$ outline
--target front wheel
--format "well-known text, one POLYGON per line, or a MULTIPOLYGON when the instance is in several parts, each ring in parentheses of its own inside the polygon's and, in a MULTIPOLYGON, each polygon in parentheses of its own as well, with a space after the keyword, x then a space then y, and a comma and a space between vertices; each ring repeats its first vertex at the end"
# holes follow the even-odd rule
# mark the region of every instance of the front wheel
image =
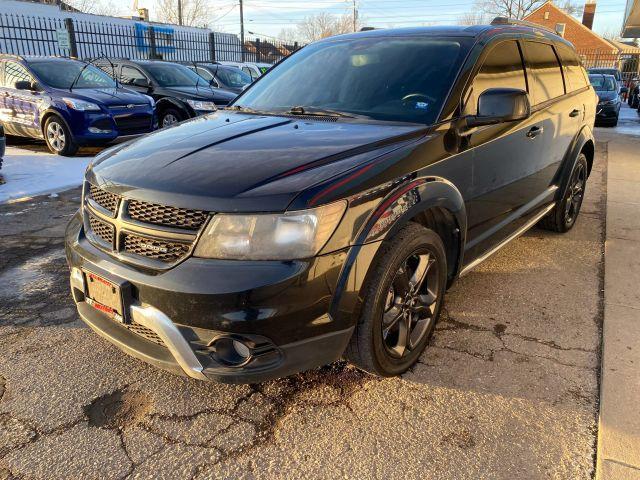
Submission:
POLYGON ((588 175, 588 166, 586 156, 581 153, 578 157, 569 178, 569 180, 562 198, 551 211, 550 213, 539 222, 539 226, 545 229, 562 233, 569 231, 574 225, 579 214, 584 197, 586 186, 586 182, 588 175))
POLYGON ((52 153, 64 156, 73 156, 78 150, 79 146, 74 140, 70 131, 64 122, 58 117, 54 115, 48 118, 44 126, 44 137, 48 147, 51 152, 52 153))
POLYGON ((163 128, 171 126, 185 119, 184 115, 177 110, 172 108, 165 109, 160 115, 159 122, 160 128, 163 128))
POLYGON ((391 240, 380 248, 377 262, 365 288, 362 312, 345 355, 349 361, 357 367, 374 375, 385 376, 399 375, 415 364, 428 342, 439 316, 447 282, 447 270, 445 249, 441 239, 436 233, 415 223, 409 223, 391 240))

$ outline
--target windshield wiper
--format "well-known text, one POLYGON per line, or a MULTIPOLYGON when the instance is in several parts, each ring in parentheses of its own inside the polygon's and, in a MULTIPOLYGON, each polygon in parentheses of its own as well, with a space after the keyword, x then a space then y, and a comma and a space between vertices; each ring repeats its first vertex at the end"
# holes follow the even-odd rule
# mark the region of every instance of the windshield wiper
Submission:
POLYGON ((322 108, 315 107, 311 106, 307 107, 301 106, 295 106, 290 108, 290 109, 287 113, 294 115, 311 116, 335 116, 343 118, 368 118, 365 116, 348 113, 342 112, 337 110, 322 108))

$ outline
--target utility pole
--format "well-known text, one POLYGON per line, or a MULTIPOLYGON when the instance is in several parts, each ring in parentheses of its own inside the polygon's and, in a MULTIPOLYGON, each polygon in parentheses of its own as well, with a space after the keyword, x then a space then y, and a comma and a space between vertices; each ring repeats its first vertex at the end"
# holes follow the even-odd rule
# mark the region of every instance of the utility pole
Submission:
POLYGON ((241 47, 241 61, 244 62, 245 60, 245 38, 244 33, 245 35, 244 25, 243 4, 243 0, 239 0, 240 14, 240 29, 241 29, 240 33, 241 47))
POLYGON ((183 25, 182 10, 182 0, 177 0, 178 10, 178 23, 181 27, 183 25))
POLYGON ((356 32, 357 14, 357 9, 356 0, 353 0, 353 32, 356 32))

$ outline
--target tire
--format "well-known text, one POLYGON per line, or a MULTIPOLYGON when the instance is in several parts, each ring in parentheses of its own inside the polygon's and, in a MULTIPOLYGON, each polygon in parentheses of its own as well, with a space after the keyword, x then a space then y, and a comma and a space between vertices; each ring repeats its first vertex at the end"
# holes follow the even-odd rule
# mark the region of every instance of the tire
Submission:
POLYGON ((161 112, 159 119, 159 128, 163 128, 171 126, 185 119, 186 118, 184 114, 178 110, 173 108, 167 108, 161 112))
POLYGON ((427 345, 439 316, 447 283, 447 270, 445 249, 441 238, 433 231, 414 223, 409 223, 390 240, 382 245, 378 254, 378 259, 365 286, 362 312, 344 356, 358 368, 376 376, 392 376, 401 374, 414 365, 427 345), (420 271, 424 271, 423 282, 415 282, 420 271), (402 332, 410 332, 407 336, 402 332))
POLYGON ((46 121, 43 130, 43 135, 46 143, 51 153, 52 153, 64 156, 72 156, 76 154, 79 148, 66 124, 61 118, 56 115, 51 115, 46 121))
POLYGON ((580 153, 571 172, 561 200, 556 205, 547 216, 546 216, 539 222, 538 226, 544 229, 561 233, 569 231, 575 224, 583 201, 586 188, 586 182, 588 174, 588 166, 586 156, 582 153, 580 153))

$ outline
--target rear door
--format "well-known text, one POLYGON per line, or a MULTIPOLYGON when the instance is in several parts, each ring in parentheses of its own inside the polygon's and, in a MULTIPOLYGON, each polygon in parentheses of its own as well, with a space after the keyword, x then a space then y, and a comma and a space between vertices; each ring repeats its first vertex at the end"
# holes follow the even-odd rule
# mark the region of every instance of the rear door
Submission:
MULTIPOLYGON (((473 186, 470 198, 466 199, 469 225, 466 258, 469 262, 499 243, 518 227, 517 220, 526 206, 536 203, 540 190, 531 186, 531 177, 536 177, 540 168, 539 162, 542 127, 541 119, 520 121, 480 127, 468 136, 469 146, 473 148, 473 186)), ((489 49, 476 75, 464 95, 463 115, 476 115, 478 98, 484 91, 493 88, 514 88, 527 91, 528 89, 521 48, 517 40, 504 40, 489 49)))
POLYGON ((537 177, 533 178, 531 188, 541 191, 547 188, 553 188, 557 182, 557 173, 581 122, 584 112, 584 108, 579 95, 565 95, 565 80, 560 62, 553 45, 547 42, 527 40, 524 48, 525 58, 531 79, 531 96, 533 101, 532 116, 535 121, 540 124, 544 132, 540 136, 541 151, 536 160, 537 177))
POLYGON ((41 102, 41 93, 28 90, 19 90, 15 88, 15 83, 21 81, 34 82, 34 78, 21 63, 13 61, 6 61, 4 64, 4 80, 3 84, 6 92, 5 99, 5 107, 8 112, 8 117, 7 122, 10 126, 11 133, 18 135, 34 137, 41 137, 41 132, 39 122, 39 106, 41 102))

